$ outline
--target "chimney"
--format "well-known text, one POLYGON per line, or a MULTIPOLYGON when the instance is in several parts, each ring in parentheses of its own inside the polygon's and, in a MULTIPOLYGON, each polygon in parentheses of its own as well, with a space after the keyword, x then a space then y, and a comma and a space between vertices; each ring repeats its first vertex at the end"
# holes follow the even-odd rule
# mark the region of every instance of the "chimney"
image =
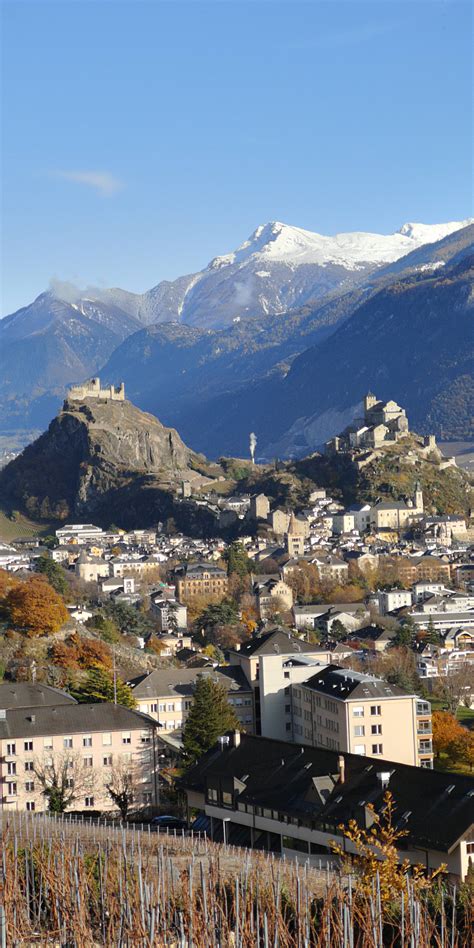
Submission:
POLYGON ((32 723, 35 723, 36 717, 35 719, 35 714, 31 714, 29 717, 29 721, 32 723))
POLYGON ((232 746, 236 748, 240 746, 241 740, 241 734, 239 730, 233 730, 231 738, 232 746))
POLYGON ((338 758, 337 763, 339 775, 339 781, 342 785, 345 780, 345 760, 343 755, 339 755, 338 758))

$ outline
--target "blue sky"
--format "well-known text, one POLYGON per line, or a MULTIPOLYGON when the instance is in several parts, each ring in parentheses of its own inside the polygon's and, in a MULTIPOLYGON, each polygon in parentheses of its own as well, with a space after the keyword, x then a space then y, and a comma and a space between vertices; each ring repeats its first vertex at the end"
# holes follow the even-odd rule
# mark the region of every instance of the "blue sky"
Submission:
POLYGON ((471 4, 444 0, 292 2, 215 0, 135 2, 63 0, 53 3, 39 1, 2 3, 3 21, 3 314, 31 301, 54 278, 144 291, 159 282, 203 267, 214 255, 234 249, 260 223, 275 219, 325 233, 349 230, 392 231, 409 219, 432 223, 471 215, 471 4))

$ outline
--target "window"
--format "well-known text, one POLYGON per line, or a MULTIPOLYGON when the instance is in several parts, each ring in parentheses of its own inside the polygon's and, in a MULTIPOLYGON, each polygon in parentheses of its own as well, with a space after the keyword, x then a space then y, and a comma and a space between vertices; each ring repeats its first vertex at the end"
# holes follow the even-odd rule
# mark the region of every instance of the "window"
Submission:
POLYGON ((35 809, 35 802, 33 801, 26 801, 26 810, 29 811, 34 811, 35 809))
POLYGON ((63 747, 66 749, 71 749, 73 746, 73 738, 71 737, 64 737, 63 740, 63 747))
POLYGON ((16 775, 16 762, 8 762, 7 765, 7 774, 10 775, 16 775))
POLYGON ((149 731, 143 731, 142 730, 140 739, 142 744, 143 743, 150 744, 151 742, 151 732, 149 731))
POLYGON ((24 752, 33 751, 33 741, 25 741, 24 744, 24 752))
POLYGON ((286 704, 285 707, 285 713, 291 713, 291 704, 286 704))
POLYGON ((382 725, 380 724, 373 724, 375 725, 371 725, 371 734, 374 735, 378 734, 382 734, 382 725))
POLYGON ((7 756, 12 756, 16 755, 16 743, 7 743, 7 751, 6 749, 7 756))
POLYGON ((92 767, 93 765, 93 757, 91 756, 86 756, 88 757, 83 757, 83 766, 86 767, 92 767))
POLYGON ((217 802, 218 798, 218 794, 216 789, 212 788, 209 788, 208 791, 207 795, 209 802, 217 802))
POLYGON ((112 737, 111 733, 103 733, 102 736, 102 742, 103 746, 111 745, 112 743, 112 737))
POLYGON ((288 722, 285 725, 285 730, 288 732, 292 731, 291 730, 291 724, 292 723, 288 722))
POLYGON ((223 790, 222 797, 222 802, 223 806, 232 807, 233 803, 233 800, 232 793, 224 791, 223 790))
POLYGON ((131 732, 123 732, 122 735, 122 744, 131 744, 131 732))
POLYGON ((88 735, 83 737, 82 741, 83 747, 92 747, 92 736, 88 735))
POLYGON ((93 807, 94 805, 94 797, 92 796, 86 796, 85 799, 85 807, 93 807))
POLYGON ((149 791, 145 791, 142 795, 143 804, 146 806, 150 806, 152 802, 152 793, 149 791))
POLYGON ((469 855, 474 855, 474 841, 471 841, 466 843, 466 853, 469 855))
POLYGON ((53 741, 52 737, 45 737, 43 740, 43 746, 45 750, 48 749, 52 749, 53 747, 53 741))
POLYGON ((35 786, 34 781, 26 781, 25 784, 25 791, 29 793, 33 793, 35 789, 35 786))
POLYGON ((382 712, 381 711, 381 705, 372 705, 374 706, 370 706, 370 712, 371 716, 380 716, 382 712))
POLYGON ((358 737, 366 735, 365 734, 365 726, 361 725, 358 725, 354 727, 354 736, 358 737))
POLYGON ((34 764, 33 760, 29 760, 24 762, 24 769, 26 772, 35 770, 34 769, 34 764))
POLYGON ((9 782, 7 785, 7 795, 12 796, 16 796, 17 794, 17 783, 15 782, 9 782))
POLYGON ((284 673, 284 677, 285 679, 289 679, 290 677, 290 673, 289 671, 285 671, 284 673))
POLYGON ((65 783, 67 789, 73 789, 74 787, 74 778, 70 777, 68 778, 66 778, 65 783))
POLYGON ((358 717, 363 717, 364 715, 364 707, 362 706, 357 706, 353 708, 353 716, 358 717))
POLYGON ((166 704, 162 703, 160 703, 159 706, 159 711, 162 712, 166 711, 166 704))
POLYGON ((167 706, 166 710, 169 712, 174 712, 175 708, 175 707, 174 703, 168 703, 167 706))
POLYGON ((381 755, 383 752, 383 745, 381 744, 372 744, 372 754, 375 755, 381 755))
POLYGON ((354 753, 360 755, 365 755, 366 751, 365 750, 365 745, 363 744, 356 744, 354 747, 354 753))
POLYGON ((155 713, 158 711, 158 704, 156 703, 152 703, 150 706, 150 712, 155 713))
POLYGON ((103 757, 103 766, 112 766, 112 755, 106 755, 104 756, 103 757))

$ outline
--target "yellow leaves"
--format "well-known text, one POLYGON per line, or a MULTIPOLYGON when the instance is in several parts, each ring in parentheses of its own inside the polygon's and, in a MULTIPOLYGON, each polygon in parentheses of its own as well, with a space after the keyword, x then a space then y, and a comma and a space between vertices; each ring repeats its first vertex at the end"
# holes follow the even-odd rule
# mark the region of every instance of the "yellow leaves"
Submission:
MULTIPOLYGON (((358 877, 358 888, 367 895, 371 894, 377 875, 379 879, 381 901, 386 902, 402 892, 407 892, 407 876, 412 866, 407 858, 400 864, 397 842, 408 834, 408 829, 396 829, 392 823, 395 806, 392 794, 387 790, 383 797, 384 806, 380 813, 376 813, 373 804, 367 805, 366 809, 371 811, 374 820, 369 830, 364 829, 352 818, 346 826, 339 824, 338 828, 357 850, 352 860, 358 877)), ((423 866, 416 866, 413 870, 411 882, 413 887, 418 890, 430 888, 435 878, 445 871, 445 866, 441 867, 431 877, 427 877, 423 866)), ((331 842, 331 850, 343 859, 347 859, 347 853, 339 842, 331 842)))

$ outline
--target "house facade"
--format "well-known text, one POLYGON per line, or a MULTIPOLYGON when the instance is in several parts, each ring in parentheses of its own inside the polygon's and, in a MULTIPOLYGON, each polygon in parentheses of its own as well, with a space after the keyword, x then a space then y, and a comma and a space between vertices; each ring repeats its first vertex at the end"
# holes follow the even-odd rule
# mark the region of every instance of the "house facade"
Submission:
POLYGON ((301 743, 369 757, 385 758, 425 768, 433 768, 431 708, 429 703, 383 680, 331 664, 301 684, 291 687, 294 738, 301 743))
POLYGON ((105 788, 115 765, 130 767, 137 785, 136 808, 151 808, 157 803, 157 762, 156 723, 151 718, 121 706, 106 703, 84 704, 71 703, 0 710, 0 781, 3 813, 12 809, 46 812, 49 807, 36 771, 43 772, 49 767, 66 765, 71 771, 70 781, 78 786, 78 795, 67 809, 77 811, 114 810, 115 806, 105 788))
MULTIPOLYGON (((196 828, 206 830, 213 839, 267 851, 317 866, 334 861, 331 842, 344 840, 340 826, 354 818, 363 829, 370 829, 373 819, 368 801, 379 814, 384 806, 385 791, 390 791, 396 803, 397 821, 408 833, 400 842, 399 859, 423 865, 429 872, 445 864, 452 882, 466 879, 470 859, 474 859, 474 780, 469 776, 422 769, 395 761, 368 760, 362 756, 232 732, 223 737, 186 775, 182 783, 189 807, 201 810, 196 828)), ((346 839, 344 849, 349 856, 356 850, 346 839)))

